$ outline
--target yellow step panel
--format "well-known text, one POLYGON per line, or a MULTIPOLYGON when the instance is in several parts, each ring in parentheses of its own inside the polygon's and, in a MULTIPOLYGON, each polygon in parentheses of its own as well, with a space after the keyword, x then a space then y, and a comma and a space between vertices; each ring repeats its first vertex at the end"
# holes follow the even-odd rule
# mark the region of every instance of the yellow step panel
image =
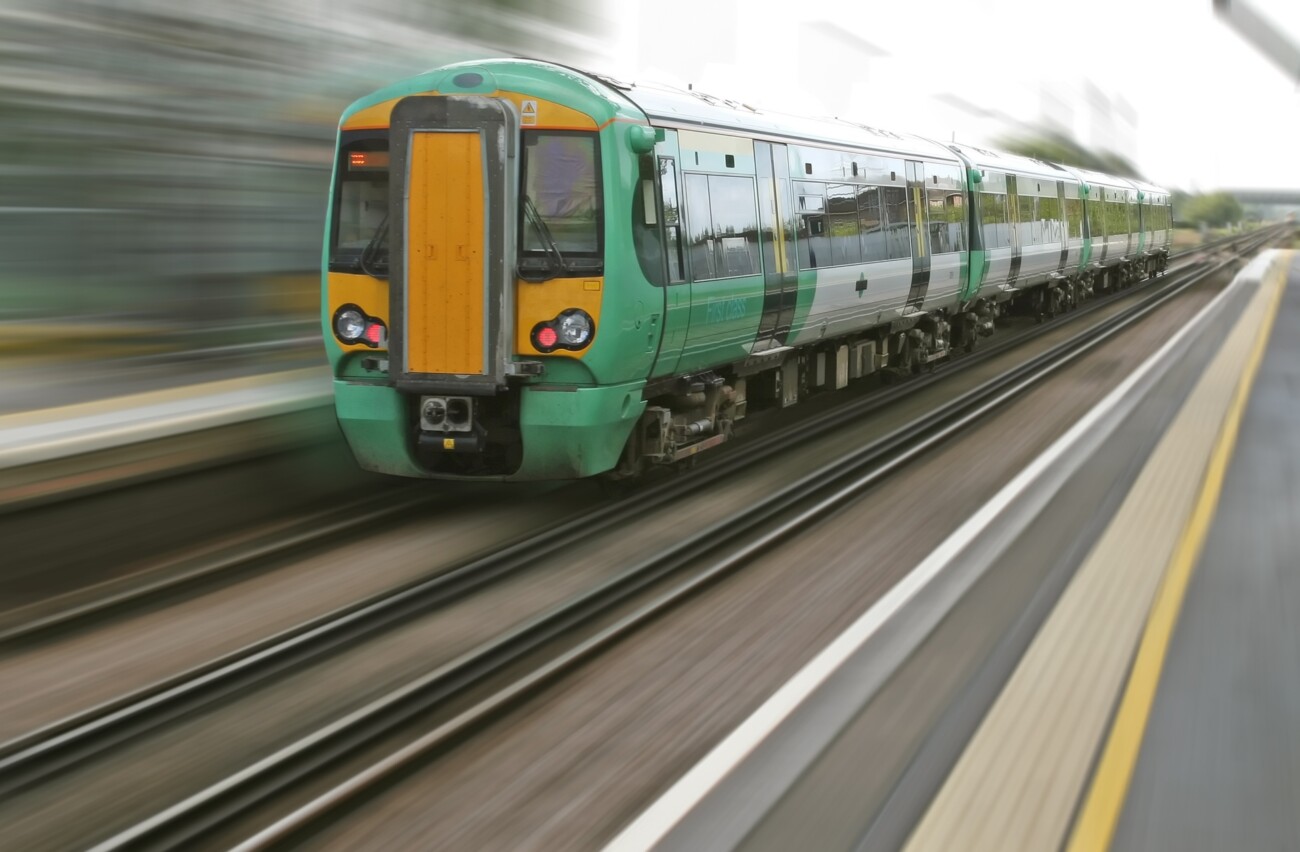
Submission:
POLYGON ((407 212, 407 370, 412 373, 482 375, 487 372, 484 361, 485 341, 485 177, 481 138, 477 132, 438 132, 414 132, 409 157, 409 198, 407 212))

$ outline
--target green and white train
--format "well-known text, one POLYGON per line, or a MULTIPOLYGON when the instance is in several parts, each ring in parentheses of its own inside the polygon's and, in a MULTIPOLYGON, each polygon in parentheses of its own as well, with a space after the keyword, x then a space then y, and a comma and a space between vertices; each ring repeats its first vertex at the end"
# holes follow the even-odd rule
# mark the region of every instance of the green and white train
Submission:
POLYGON ((636 474, 648 465, 672 463, 727 440, 734 424, 759 405, 788 406, 816 389, 841 387, 861 375, 913 373, 959 347, 969 349, 1008 310, 1051 316, 1092 294, 1159 273, 1167 263, 1171 233, 1169 195, 1157 186, 968 146, 946 145, 861 125, 769 114, 698 93, 626 84, 566 67, 526 60, 493 60, 442 67, 381 90, 349 106, 341 121, 324 256, 322 314, 340 424, 360 464, 370 470, 415 477, 529 480, 636 474))

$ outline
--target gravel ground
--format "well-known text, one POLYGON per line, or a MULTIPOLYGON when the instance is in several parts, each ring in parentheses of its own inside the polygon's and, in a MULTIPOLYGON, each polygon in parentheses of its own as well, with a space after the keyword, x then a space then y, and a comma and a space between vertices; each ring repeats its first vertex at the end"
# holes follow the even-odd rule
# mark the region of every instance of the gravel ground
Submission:
MULTIPOLYGON (((1202 286, 1018 402, 994 419, 908 469, 877 491, 658 622, 484 736, 377 800, 322 838, 350 849, 429 843, 466 848, 569 848, 590 846, 613 833, 807 660, 1207 301, 1218 288, 1202 286)), ((199 782, 220 776, 618 571, 669 542, 735 512, 780 484, 875 437, 1030 354, 1022 349, 915 396, 871 418, 655 512, 634 529, 593 537, 544 568, 498 586, 241 700, 238 705, 203 712, 129 750, 95 761, 82 772, 0 803, 0 821, 13 848, 59 847, 91 840, 175 800, 199 782)), ((358 539, 169 607, 0 659, 0 735, 6 738, 191 666, 309 617, 475 553, 597 502, 594 488, 579 486, 540 500, 534 495, 468 502, 429 519, 358 539)), ((1071 329, 1032 343, 1031 350, 1044 349, 1071 329)))

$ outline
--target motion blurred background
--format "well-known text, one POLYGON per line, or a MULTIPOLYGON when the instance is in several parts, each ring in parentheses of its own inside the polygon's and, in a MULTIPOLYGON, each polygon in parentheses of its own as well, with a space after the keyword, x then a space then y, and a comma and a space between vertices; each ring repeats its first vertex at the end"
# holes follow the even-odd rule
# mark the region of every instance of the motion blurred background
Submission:
MULTIPOLYGON (((773 108, 848 115, 887 127, 1025 150, 1137 174, 1185 190, 1300 183, 1293 143, 1300 135, 1297 86, 1213 18, 1209 3, 1103 1, 1052 10, 1031 2, 893 4, 832 2, 801 9, 729 0, 622 3, 617 0, 111 0, 0 0, 0 278, 0 355, 223 349, 309 341, 316 332, 318 266, 334 126, 344 105, 383 83, 448 62, 491 55, 525 55, 701 88, 773 108)), ((1236 207, 1189 217, 1219 225, 1280 212, 1236 207)), ((1260 1, 1258 7, 1292 27, 1296 3, 1260 1)))

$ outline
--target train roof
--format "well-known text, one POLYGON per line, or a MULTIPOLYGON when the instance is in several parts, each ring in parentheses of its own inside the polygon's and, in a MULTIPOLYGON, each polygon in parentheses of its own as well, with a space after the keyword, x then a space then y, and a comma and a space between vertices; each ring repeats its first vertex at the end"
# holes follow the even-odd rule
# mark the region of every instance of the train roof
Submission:
POLYGON ((651 123, 679 128, 743 133, 756 136, 766 136, 778 141, 795 142, 832 147, 849 147, 952 163, 960 162, 958 158, 944 146, 924 138, 837 118, 813 118, 760 109, 743 103, 691 90, 683 90, 661 84, 623 83, 597 75, 593 75, 628 99, 650 119, 651 123))
POLYGON ((1050 162, 964 143, 953 143, 947 146, 958 152, 977 168, 1005 171, 1019 175, 1023 174, 1050 180, 1065 180, 1077 182, 1079 178, 1067 168, 1050 162))

